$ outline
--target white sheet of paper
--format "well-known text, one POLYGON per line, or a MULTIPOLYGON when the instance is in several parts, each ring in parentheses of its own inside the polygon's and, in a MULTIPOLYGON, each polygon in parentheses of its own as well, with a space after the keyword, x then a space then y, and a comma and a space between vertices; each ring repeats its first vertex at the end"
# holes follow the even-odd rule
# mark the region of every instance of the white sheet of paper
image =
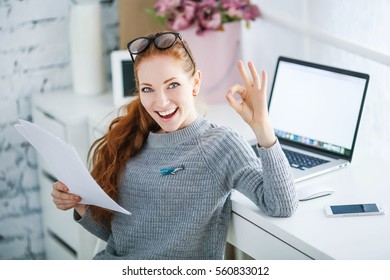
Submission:
POLYGON ((73 146, 67 143, 35 124, 24 120, 18 120, 19 123, 14 125, 18 132, 35 148, 52 170, 57 179, 66 185, 71 193, 78 195, 82 198, 80 203, 89 205, 93 205, 112 210, 126 214, 132 214, 120 206, 105 193, 92 177, 73 146))

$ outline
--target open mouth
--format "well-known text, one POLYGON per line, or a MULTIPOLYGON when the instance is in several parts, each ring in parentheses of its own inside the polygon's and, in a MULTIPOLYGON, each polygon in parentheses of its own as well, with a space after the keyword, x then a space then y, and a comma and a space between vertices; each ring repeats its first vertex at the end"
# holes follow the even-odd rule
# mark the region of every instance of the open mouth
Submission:
POLYGON ((160 117, 164 119, 168 119, 170 118, 177 112, 178 108, 178 107, 167 111, 161 112, 156 111, 158 112, 156 112, 160 117))

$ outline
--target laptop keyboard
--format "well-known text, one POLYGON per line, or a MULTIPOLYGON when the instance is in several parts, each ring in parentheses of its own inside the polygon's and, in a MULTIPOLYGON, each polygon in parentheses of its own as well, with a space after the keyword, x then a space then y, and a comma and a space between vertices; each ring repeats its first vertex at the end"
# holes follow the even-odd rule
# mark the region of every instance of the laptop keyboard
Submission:
POLYGON ((308 169, 319 165, 327 162, 329 161, 325 160, 311 156, 292 151, 291 150, 283 149, 284 152, 289 162, 291 167, 302 170, 308 169))
MULTIPOLYGON (((289 150, 285 149, 283 149, 283 153, 284 152, 289 163, 292 168, 294 168, 302 170, 308 169, 319 165, 325 163, 329 162, 329 161, 314 157, 303 154, 289 150)), ((256 145, 251 146, 255 152, 258 157, 259 155, 257 152, 256 145)))

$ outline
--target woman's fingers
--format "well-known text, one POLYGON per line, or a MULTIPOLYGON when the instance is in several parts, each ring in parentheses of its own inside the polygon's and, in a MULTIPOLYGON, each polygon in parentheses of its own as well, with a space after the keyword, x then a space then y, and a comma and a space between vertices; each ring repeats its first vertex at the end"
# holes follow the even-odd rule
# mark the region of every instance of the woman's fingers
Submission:
POLYGON ((81 198, 80 197, 76 195, 71 193, 65 192, 61 190, 63 188, 57 188, 53 186, 53 189, 51 193, 52 197, 58 200, 70 201, 79 202, 81 198))
POLYGON ((246 99, 247 95, 247 93, 246 89, 242 86, 238 84, 235 85, 231 87, 230 86, 228 93, 232 94, 234 96, 236 94, 238 94, 241 99, 246 99))
POLYGON ((262 72, 261 87, 264 93, 265 94, 266 94, 267 86, 267 73, 264 69, 262 72))
POLYGON ((77 205, 77 203, 73 201, 68 201, 60 200, 53 198, 53 201, 57 208, 61 210, 67 210, 73 208, 77 205))
POLYGON ((69 191, 65 184, 61 183, 63 182, 58 181, 56 182, 54 182, 52 186, 53 186, 53 189, 64 192, 68 192, 69 191))
POLYGON ((241 113, 242 109, 242 101, 246 99, 247 93, 245 89, 245 88, 240 85, 236 84, 230 88, 226 96, 229 103, 238 113, 241 113), (237 96, 238 94, 238 98, 237 96))
POLYGON ((242 79, 245 87, 247 88, 252 86, 252 81, 250 77, 248 75, 246 70, 244 66, 244 64, 240 59, 237 64, 238 69, 240 73, 242 79))
POLYGON ((233 107, 249 125, 254 125, 267 121, 267 100, 266 96, 267 80, 267 74, 265 70, 262 71, 260 77, 253 62, 249 60, 248 64, 249 72, 245 69, 243 62, 241 60, 236 63, 243 81, 243 85, 236 84, 230 88, 226 97, 231 107, 233 107))
POLYGON ((253 62, 249 60, 248 65, 252 78, 252 85, 256 88, 260 89, 261 87, 261 83, 260 78, 255 67, 253 62))
POLYGON ((51 195, 53 199, 53 201, 58 209, 65 210, 72 208, 76 205, 81 201, 81 198, 77 195, 67 192, 69 191, 67 187, 63 183, 59 182, 56 182, 52 185, 53 189, 51 195))
POLYGON ((238 113, 241 113, 241 109, 242 105, 236 101, 236 100, 231 92, 229 91, 227 95, 226 96, 227 99, 232 108, 238 113))
POLYGON ((245 87, 248 88, 254 87, 258 89, 262 87, 261 81, 258 73, 252 60, 248 62, 248 66, 251 76, 251 78, 248 74, 244 66, 244 64, 240 59, 237 64, 239 71, 243 81, 245 87))

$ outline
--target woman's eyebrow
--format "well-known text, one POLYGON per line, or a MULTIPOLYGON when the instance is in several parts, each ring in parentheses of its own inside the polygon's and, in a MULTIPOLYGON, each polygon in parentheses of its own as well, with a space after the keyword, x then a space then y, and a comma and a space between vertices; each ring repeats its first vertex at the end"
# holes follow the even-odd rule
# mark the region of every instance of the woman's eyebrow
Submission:
MULTIPOLYGON (((164 81, 163 83, 165 84, 170 82, 171 81, 176 79, 176 77, 171 77, 173 78, 170 78, 164 81)), ((152 84, 145 82, 139 84, 141 85, 148 86, 152 86, 152 84)))
POLYGON ((147 83, 142 83, 139 85, 152 86, 151 84, 147 83))
POLYGON ((171 77, 173 78, 167 79, 168 80, 164 81, 164 84, 168 83, 173 80, 177 78, 175 77, 171 77))

